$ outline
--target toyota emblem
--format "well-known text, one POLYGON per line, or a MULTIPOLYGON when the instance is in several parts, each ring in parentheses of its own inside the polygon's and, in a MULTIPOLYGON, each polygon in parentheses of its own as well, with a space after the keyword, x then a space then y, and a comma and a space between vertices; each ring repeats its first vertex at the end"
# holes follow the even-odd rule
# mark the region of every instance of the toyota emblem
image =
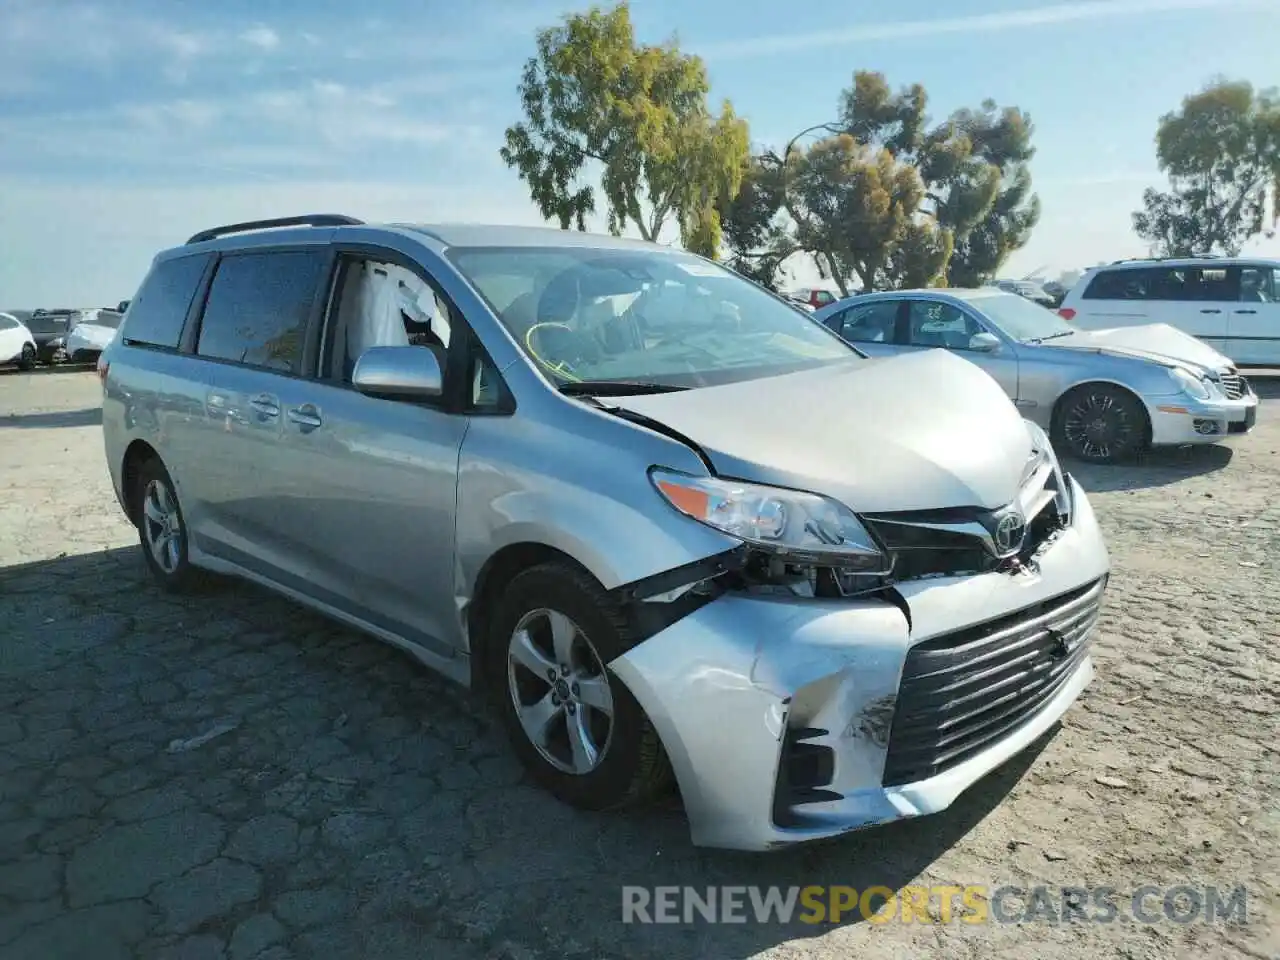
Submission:
POLYGON ((1025 520, 1018 508, 1011 508, 998 518, 993 533, 993 539, 997 554, 1001 557, 1009 556, 1019 551, 1022 547, 1026 532, 1026 525, 1025 520))

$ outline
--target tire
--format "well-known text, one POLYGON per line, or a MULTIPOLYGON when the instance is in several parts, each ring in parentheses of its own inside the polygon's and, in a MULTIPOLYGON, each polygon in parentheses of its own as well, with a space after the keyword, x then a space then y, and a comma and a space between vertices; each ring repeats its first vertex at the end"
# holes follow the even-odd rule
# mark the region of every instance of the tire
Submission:
POLYGON ((1075 388, 1063 397, 1055 417, 1053 442, 1057 448, 1084 462, 1104 464, 1123 462, 1144 452, 1150 441, 1150 424, 1148 416, 1140 401, 1126 390, 1112 385, 1099 383, 1075 388))
POLYGON ((17 365, 20 370, 26 371, 30 370, 35 366, 37 357, 35 348, 33 344, 28 343, 23 346, 19 361, 17 365))
POLYGON ((603 666, 628 650, 628 625, 622 610, 587 573, 566 562, 554 561, 535 566, 517 575, 505 588, 488 623, 485 651, 488 686, 515 753, 535 781, 563 802, 583 810, 619 809, 648 802, 666 790, 671 780, 670 766, 655 728, 628 689, 603 666), (557 690, 566 697, 548 710, 544 745, 538 746, 525 730, 519 700, 529 720, 528 704, 545 705, 557 690), (573 751, 570 735, 573 729, 586 730, 598 754, 593 765, 586 750, 573 751), (568 665, 557 663, 555 636, 573 635, 568 665), (530 638, 539 660, 515 639, 518 629, 530 638), (560 674, 554 683, 546 673, 550 669, 560 674), (513 660, 512 649, 522 650, 520 661, 513 660), (537 674, 527 664, 540 663, 537 674), (567 675, 560 672, 561 665, 571 668, 567 675))
POLYGON ((160 460, 152 457, 141 464, 137 470, 131 504, 144 558, 150 571, 162 588, 171 592, 186 592, 199 584, 199 576, 188 560, 188 531, 174 484, 160 460), (162 538, 160 528, 166 522, 169 536, 162 538), (163 538, 164 547, 159 546, 163 538))

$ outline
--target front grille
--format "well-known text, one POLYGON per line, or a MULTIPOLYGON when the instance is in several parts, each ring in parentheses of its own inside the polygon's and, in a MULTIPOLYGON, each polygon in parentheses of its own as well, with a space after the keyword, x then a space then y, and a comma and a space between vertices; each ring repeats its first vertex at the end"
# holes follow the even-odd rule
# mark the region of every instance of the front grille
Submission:
POLYGON ((993 511, 968 507, 864 515, 863 520, 894 558, 893 579, 900 582, 929 577, 963 576, 1009 568, 1013 559, 1023 563, 1030 562, 1070 520, 1071 504, 1067 476, 1045 464, 1031 472, 1020 490, 1018 500, 1025 512, 1026 534, 1022 547, 1014 558, 1001 558, 991 551, 990 524, 993 511))
POLYGON ((889 737, 883 784, 891 787, 932 777, 968 759, 1031 718, 1058 691, 1087 655, 1105 584, 1103 579, 1010 615, 917 644, 908 651, 889 737))
POLYGON ((1222 373, 1219 378, 1220 385, 1226 397, 1231 400, 1239 399, 1244 395, 1245 385, 1244 378, 1237 374, 1229 373, 1222 373))

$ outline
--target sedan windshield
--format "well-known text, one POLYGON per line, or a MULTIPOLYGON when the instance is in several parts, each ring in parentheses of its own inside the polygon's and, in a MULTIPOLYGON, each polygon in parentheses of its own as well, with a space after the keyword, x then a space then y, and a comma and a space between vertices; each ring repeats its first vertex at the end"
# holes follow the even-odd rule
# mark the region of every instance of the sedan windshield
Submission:
POLYGON ((1015 340, 1026 342, 1066 336, 1077 331, 1053 311, 1016 294, 1002 293, 973 299, 970 304, 982 313, 1007 336, 1015 340))
POLYGON ((454 248, 448 257, 487 302, 538 368, 559 386, 615 383, 614 394, 662 387, 688 388, 746 380, 858 359, 860 355, 812 318, 723 267, 687 254, 662 251, 532 247, 528 248, 454 248))

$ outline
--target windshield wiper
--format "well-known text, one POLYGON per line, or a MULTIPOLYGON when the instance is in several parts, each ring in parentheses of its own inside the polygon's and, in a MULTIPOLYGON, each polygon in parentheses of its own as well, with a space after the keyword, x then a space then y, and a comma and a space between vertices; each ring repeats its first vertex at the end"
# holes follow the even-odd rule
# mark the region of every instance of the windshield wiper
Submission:
POLYGON ((1030 338, 1024 342, 1033 344, 1037 344, 1054 339, 1073 335, 1076 331, 1062 331, 1040 337, 1030 338))
POLYGON ((582 380, 562 384, 557 388, 564 394, 574 396, 622 396, 666 393, 685 391, 688 387, 645 381, 605 380, 582 380))

